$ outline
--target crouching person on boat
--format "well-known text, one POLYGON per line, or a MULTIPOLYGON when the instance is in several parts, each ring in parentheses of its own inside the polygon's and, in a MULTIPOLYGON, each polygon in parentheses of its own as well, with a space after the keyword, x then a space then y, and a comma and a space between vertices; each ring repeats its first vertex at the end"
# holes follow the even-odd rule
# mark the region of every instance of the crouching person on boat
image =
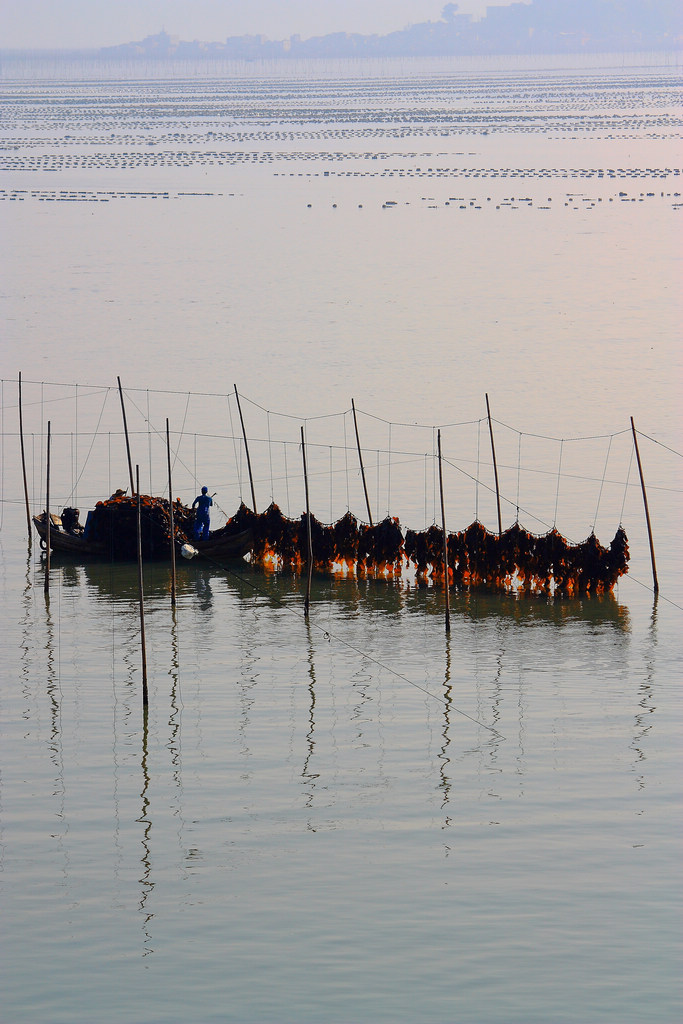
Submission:
POLYGON ((203 486, 199 495, 193 501, 192 508, 197 508, 194 530, 194 538, 197 540, 205 540, 209 538, 210 517, 209 510, 213 503, 212 498, 208 493, 208 488, 203 486))

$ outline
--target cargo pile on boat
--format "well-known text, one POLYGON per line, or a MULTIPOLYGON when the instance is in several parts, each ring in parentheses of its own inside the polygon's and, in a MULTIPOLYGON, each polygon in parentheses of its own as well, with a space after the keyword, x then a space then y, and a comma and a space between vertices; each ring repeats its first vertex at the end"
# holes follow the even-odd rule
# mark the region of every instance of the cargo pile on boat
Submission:
MULTIPOLYGON (((97 545, 104 544, 117 560, 135 560, 137 556, 137 496, 127 496, 123 494, 116 494, 109 499, 98 502, 94 509, 89 512, 85 528, 85 539, 97 545)), ((144 560, 153 560, 170 555, 171 533, 170 504, 167 499, 146 495, 140 495, 141 513, 141 536, 142 552, 144 560)), ((175 500, 173 508, 176 544, 183 545, 192 535, 194 512, 175 500)))

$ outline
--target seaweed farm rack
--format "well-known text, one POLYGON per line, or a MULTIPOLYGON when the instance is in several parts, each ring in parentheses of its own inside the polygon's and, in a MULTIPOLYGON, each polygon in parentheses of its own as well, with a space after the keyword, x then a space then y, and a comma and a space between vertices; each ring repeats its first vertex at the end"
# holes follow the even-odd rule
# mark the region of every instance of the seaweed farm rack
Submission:
POLYGON ((633 421, 601 436, 564 438, 527 432, 496 419, 486 394, 481 416, 466 421, 435 425, 388 421, 351 403, 344 409, 313 418, 273 411, 233 390, 224 394, 183 393, 108 386, 23 381, 19 380, 2 380, 3 444, 6 453, 10 434, 19 435, 29 536, 32 515, 65 508, 91 509, 117 491, 152 495, 170 550, 170 506, 177 505, 180 523, 203 483, 215 494, 212 527, 249 529, 253 539, 248 557, 252 564, 287 572, 330 572, 390 578, 405 576, 421 585, 500 590, 574 596, 607 593, 628 570, 630 522, 646 523, 654 591, 659 590, 638 435, 633 421), (17 410, 17 429, 7 430, 11 410, 17 410), (52 490, 46 488, 48 464, 52 490))

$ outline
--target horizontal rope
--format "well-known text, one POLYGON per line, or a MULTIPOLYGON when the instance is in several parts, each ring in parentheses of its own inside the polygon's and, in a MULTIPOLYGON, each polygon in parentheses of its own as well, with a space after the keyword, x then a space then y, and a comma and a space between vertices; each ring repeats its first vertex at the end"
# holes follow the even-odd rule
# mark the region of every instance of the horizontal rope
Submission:
MULTIPOLYGON (((521 430, 492 417, 493 422, 522 436, 558 442, 577 442, 615 437, 630 431, 630 427, 601 434, 569 437, 566 438, 521 430)), ((387 425, 408 428, 431 430, 470 426, 487 421, 487 417, 444 424, 429 424, 388 420, 378 415, 357 408, 356 412, 387 425)), ((163 389, 123 387, 124 394, 133 393, 204 398, 235 399, 235 392, 198 392, 163 389)), ((350 409, 313 416, 304 416, 271 410, 252 399, 240 393, 240 398, 266 414, 294 420, 303 423, 338 417, 344 417, 351 413, 350 409)), ((113 385, 78 384, 73 382, 61 382, 26 380, 22 379, 22 385, 68 388, 91 388, 90 393, 78 392, 79 400, 110 390, 115 390, 113 385)), ((43 399, 26 403, 28 406, 73 400, 76 395, 68 395, 53 399, 43 399)), ((14 378, 0 378, 0 383, 18 385, 18 380, 14 378)), ((6 408, 17 408, 16 404, 4 406, 6 408)), ((648 435, 642 434, 650 440, 654 440, 648 435)), ((674 449, 667 449, 678 455, 674 449)))

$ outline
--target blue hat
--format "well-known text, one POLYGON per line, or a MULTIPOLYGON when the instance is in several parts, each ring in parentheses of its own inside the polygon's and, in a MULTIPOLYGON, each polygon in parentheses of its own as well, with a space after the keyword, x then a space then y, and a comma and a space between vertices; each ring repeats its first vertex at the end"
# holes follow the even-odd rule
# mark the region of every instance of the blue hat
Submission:
POLYGON ((208 490, 207 486, 203 486, 202 489, 202 493, 207 493, 208 491, 208 490))

